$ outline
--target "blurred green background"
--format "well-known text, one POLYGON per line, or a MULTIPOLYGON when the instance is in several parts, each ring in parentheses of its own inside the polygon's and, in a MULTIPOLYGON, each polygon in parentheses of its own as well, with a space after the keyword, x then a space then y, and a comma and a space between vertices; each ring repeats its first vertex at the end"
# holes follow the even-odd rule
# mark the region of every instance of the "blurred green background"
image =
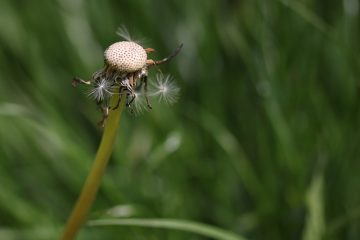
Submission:
MULTIPOLYGON (((210 224, 252 239, 360 239, 360 135, 359 82, 360 64, 359 0, 278 0, 176 1, 156 0, 112 1, 80 0, 22 1, 0 0, 0 239, 57 239, 77 197, 93 160, 101 135, 96 123, 102 116, 95 103, 86 96, 86 89, 71 87, 71 77, 78 76, 86 79, 103 66, 103 50, 121 38, 114 33, 123 23, 135 39, 144 40, 144 46, 155 48, 154 59, 160 59, 170 53, 180 43, 185 43, 182 52, 169 64, 160 67, 163 72, 172 74, 181 88, 181 97, 175 105, 169 106, 153 103, 154 109, 139 116, 128 113, 123 115, 116 146, 90 217, 95 219, 105 214, 120 217, 161 218, 185 219, 210 224)), ((84 227, 77 239, 208 239, 197 235, 179 231, 118 226, 114 227, 84 227)), ((149 75, 153 80, 157 72, 153 68, 149 75)))

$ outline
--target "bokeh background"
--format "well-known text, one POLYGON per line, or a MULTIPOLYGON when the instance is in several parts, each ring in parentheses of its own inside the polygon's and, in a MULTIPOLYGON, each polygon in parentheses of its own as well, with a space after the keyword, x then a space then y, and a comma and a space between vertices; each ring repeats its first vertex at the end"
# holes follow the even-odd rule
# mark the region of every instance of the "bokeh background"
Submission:
MULTIPOLYGON (((143 40, 144 46, 156 48, 153 58, 160 59, 170 53, 180 43, 185 43, 182 52, 169 64, 160 67, 163 72, 172 74, 181 88, 181 97, 174 106, 153 103, 154 110, 135 117, 128 112, 123 115, 116 146, 90 217, 95 219, 108 214, 119 217, 164 218, 186 219, 213 225, 236 233, 249 239, 360 239, 360 141, 359 76, 360 70, 359 0, 237 0, 218 1, 148 0, 120 1, 73 0, 27 1, 0 0, 0 239, 57 239, 76 199, 93 160, 101 135, 96 123, 102 116, 95 103, 87 97, 85 88, 73 88, 70 83, 73 76, 87 78, 103 65, 103 50, 112 43, 121 40, 115 33, 119 26, 126 25, 133 38, 143 40)), ((115 227, 84 227, 77 239, 208 239, 195 234, 171 230, 119 226, 115 227)), ((157 72, 154 68, 150 73, 153 80, 157 72)))

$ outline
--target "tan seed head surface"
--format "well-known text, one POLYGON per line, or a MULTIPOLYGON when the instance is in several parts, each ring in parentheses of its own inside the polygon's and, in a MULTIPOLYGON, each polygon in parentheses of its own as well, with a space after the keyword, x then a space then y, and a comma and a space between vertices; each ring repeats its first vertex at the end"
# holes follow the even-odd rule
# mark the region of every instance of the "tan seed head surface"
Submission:
POLYGON ((106 63, 115 68, 119 71, 124 72, 133 72, 138 70, 144 67, 146 63, 147 57, 146 50, 138 44, 134 42, 126 41, 120 41, 122 42, 117 42, 111 45, 105 50, 104 55, 106 63))

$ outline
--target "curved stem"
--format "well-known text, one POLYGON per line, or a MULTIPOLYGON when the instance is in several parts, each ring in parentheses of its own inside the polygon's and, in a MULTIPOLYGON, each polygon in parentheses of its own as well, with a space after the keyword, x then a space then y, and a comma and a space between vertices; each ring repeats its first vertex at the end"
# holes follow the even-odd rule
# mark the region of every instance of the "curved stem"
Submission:
MULTIPOLYGON (((88 176, 86 180, 81 193, 67 222, 65 229, 61 238, 63 240, 70 240, 74 239, 74 238, 82 224, 83 224, 95 198, 99 188, 101 181, 103 175, 112 152, 114 142, 116 137, 117 129, 118 128, 121 115, 125 101, 125 97, 121 101, 120 106, 115 111, 111 111, 108 118, 106 123, 101 141, 94 161, 88 176)), ((111 100, 111 107, 118 102, 119 95, 114 95, 111 100)))
POLYGON ((231 232, 221 229, 217 227, 201 223, 191 221, 175 219, 146 219, 126 218, 124 219, 105 219, 93 220, 88 223, 89 226, 137 226, 142 227, 161 228, 186 231, 194 233, 215 239, 224 240, 246 240, 246 238, 231 232))

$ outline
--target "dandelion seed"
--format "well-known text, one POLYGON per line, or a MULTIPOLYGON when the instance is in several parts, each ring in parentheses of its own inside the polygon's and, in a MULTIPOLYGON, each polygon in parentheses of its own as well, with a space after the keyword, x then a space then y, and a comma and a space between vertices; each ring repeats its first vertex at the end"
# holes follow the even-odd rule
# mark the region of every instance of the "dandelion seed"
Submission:
POLYGON ((111 83, 104 78, 94 82, 94 87, 89 91, 88 96, 92 97, 93 98, 97 101, 102 101, 105 99, 110 97, 113 93, 111 89, 112 89, 112 83, 111 83))
POLYGON ((144 95, 137 91, 133 94, 135 94, 134 104, 131 106, 133 106, 132 111, 135 115, 140 115, 144 112, 148 110, 148 109, 144 95))
POLYGON ((147 45, 148 43, 147 39, 145 38, 138 39, 138 37, 134 38, 133 37, 129 32, 126 26, 124 25, 122 25, 117 29, 116 34, 126 41, 133 42, 134 42, 140 45, 147 45))
POLYGON ((173 78, 169 75, 168 75, 164 77, 161 73, 156 76, 156 82, 152 82, 152 87, 153 89, 149 96, 155 96, 159 98, 159 102, 164 102, 167 104, 172 104, 174 103, 178 100, 180 89, 173 80, 173 78))
POLYGON ((125 25, 121 25, 118 29, 116 33, 118 35, 122 38, 127 41, 133 41, 133 39, 132 39, 128 30, 125 25))

